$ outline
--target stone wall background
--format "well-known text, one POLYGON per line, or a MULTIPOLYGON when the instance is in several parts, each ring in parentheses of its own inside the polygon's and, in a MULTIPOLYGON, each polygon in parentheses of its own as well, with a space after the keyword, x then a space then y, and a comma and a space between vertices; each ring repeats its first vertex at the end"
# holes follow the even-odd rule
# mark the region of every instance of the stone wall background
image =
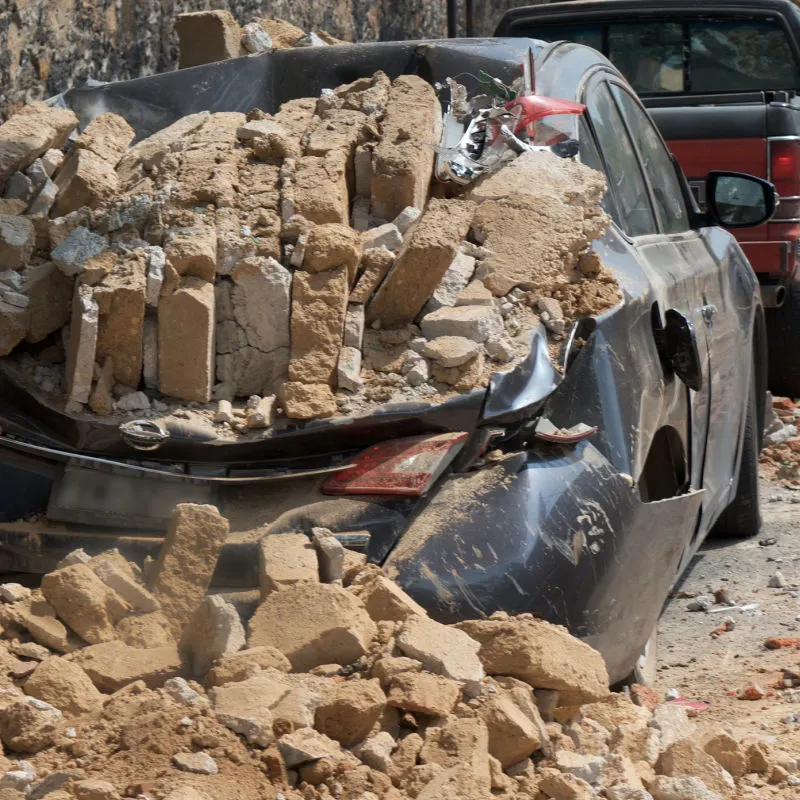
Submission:
MULTIPOLYGON (((345 40, 388 40, 444 37, 446 33, 446 0, 233 0, 12 0, 0 14, 0 121, 26 102, 54 95, 91 77, 100 80, 123 80, 172 69, 177 64, 177 48, 172 26, 176 13, 227 7, 242 25, 253 17, 275 16, 284 18, 305 29, 324 29, 345 40)), ((522 4, 513 0, 475 0, 475 20, 479 35, 489 35, 507 7, 522 4)), ((457 17, 463 22, 463 3, 457 17)))

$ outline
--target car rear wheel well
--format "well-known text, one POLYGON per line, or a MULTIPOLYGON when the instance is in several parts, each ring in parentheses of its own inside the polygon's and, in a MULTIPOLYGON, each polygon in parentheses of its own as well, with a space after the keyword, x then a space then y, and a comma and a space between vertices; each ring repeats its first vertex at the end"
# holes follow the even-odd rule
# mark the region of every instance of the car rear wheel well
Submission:
POLYGON ((654 502, 683 494, 688 486, 688 468, 685 449, 680 435, 674 427, 667 425, 659 429, 654 436, 638 484, 642 500, 647 503, 654 502))

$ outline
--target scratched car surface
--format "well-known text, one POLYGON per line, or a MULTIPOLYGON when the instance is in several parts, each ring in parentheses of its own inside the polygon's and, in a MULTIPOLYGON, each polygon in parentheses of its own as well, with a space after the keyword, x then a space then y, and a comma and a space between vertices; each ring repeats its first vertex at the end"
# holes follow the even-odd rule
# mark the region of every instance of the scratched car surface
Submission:
MULTIPOLYGON (((72 419, 43 406, 0 373, 0 536, 6 569, 45 571, 67 550, 80 545, 96 550, 112 542, 140 554, 154 550, 175 501, 217 502, 238 532, 260 527, 262 534, 328 527, 389 571, 435 617, 446 622, 503 611, 530 612, 566 626, 602 651, 614 680, 625 678, 650 638, 671 586, 707 533, 753 534, 759 526, 756 468, 765 386, 764 321, 756 278, 732 235, 716 224, 722 218, 740 225, 762 223, 775 208, 772 186, 735 175, 710 176, 707 211, 700 212, 651 121, 624 79, 599 53, 574 44, 507 39, 342 46, 278 52, 119 84, 70 91, 63 99, 85 121, 107 109, 125 115, 142 136, 199 109, 246 111, 256 105, 265 108, 382 70, 392 76, 415 72, 431 82, 482 69, 509 83, 532 52, 538 94, 586 104, 579 126, 579 159, 606 173, 610 185, 605 207, 615 222, 594 248, 619 281, 624 301, 597 318, 582 318, 569 333, 560 372, 551 361, 544 329, 534 332, 529 358, 511 372, 495 375, 489 385, 441 404, 402 404, 382 407, 368 416, 295 424, 262 441, 240 443, 204 438, 176 423, 154 450, 117 429, 72 419), (323 487, 350 460, 372 467, 430 447, 429 479, 417 494, 392 489, 333 496, 323 487), (432 438, 461 433, 445 456, 432 438), (13 520, 46 511, 36 524, 13 520)), ((227 546, 217 577, 222 584, 246 586, 253 581, 255 544, 243 537, 227 546)))

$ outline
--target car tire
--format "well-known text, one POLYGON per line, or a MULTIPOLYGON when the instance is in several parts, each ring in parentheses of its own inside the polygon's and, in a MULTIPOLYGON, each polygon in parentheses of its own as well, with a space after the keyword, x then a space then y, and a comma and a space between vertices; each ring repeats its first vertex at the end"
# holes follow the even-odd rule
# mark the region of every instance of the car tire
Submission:
POLYGON ((759 406, 757 401, 755 368, 751 377, 747 413, 745 424, 740 467, 735 497, 720 517, 712 531, 712 535, 719 538, 748 537, 754 536, 759 532, 762 523, 760 509, 758 469, 761 438, 759 434, 759 406))
POLYGON ((764 310, 769 350, 768 357, 768 388, 773 394, 795 398, 800 397, 800 286, 791 283, 787 288, 784 303, 779 307, 764 310))

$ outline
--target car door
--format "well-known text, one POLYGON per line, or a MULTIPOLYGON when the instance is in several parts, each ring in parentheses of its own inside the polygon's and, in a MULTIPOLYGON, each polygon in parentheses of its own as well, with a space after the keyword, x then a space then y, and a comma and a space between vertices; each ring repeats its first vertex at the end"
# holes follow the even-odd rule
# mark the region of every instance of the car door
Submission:
MULTIPOLYGON (((590 80, 584 92, 588 118, 601 151, 609 184, 609 211, 648 277, 653 297, 651 310, 654 328, 666 325, 667 313, 684 317, 694 329, 700 372, 698 382, 692 390, 665 370, 660 404, 678 403, 675 393, 684 396, 686 412, 682 430, 678 430, 688 464, 688 484, 694 488, 701 488, 711 392, 708 344, 692 257, 710 259, 708 253, 700 254, 695 248, 702 245, 702 238, 689 228, 689 216, 678 189, 677 195, 667 181, 655 192, 635 143, 635 128, 642 121, 626 112, 614 95, 618 86, 612 73, 601 71, 590 80)), ((643 400, 640 418, 639 451, 634 456, 637 478, 642 477, 651 445, 667 414, 666 410, 643 400)))
POLYGON ((715 228, 692 230, 674 165, 657 129, 628 87, 611 79, 610 89, 629 131, 653 197, 657 221, 666 241, 651 253, 661 267, 665 258, 678 258, 687 268, 688 315, 694 326, 699 343, 706 341, 706 390, 695 394, 693 407, 698 416, 706 411, 705 437, 694 436, 693 451, 697 466, 702 465, 702 476, 695 475, 696 485, 708 489, 704 512, 711 515, 726 501, 734 470, 743 408, 743 387, 747 386, 750 358, 749 324, 742 325, 730 283, 738 273, 737 265, 730 264, 729 235, 715 228))

